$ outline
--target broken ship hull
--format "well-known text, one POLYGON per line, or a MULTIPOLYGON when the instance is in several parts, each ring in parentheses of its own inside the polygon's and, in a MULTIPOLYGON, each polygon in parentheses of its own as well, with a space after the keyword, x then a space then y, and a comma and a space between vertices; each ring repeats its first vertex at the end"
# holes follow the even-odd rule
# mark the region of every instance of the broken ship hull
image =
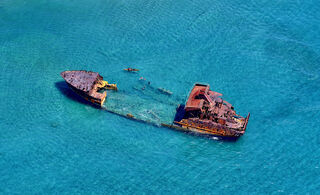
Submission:
POLYGON ((92 97, 86 93, 81 90, 78 89, 74 87, 68 83, 67 83, 70 88, 71 89, 78 95, 87 101, 97 106, 101 107, 102 104, 103 106, 103 104, 105 100, 106 99, 99 99, 92 97))
POLYGON ((103 77, 98 74, 100 73, 95 72, 79 70, 80 71, 65 71, 61 73, 62 78, 63 78, 71 89, 86 100, 96 105, 101 106, 102 106, 105 100, 106 96, 106 92, 100 93, 99 90, 104 88, 105 87, 106 87, 107 82, 103 81, 103 77))
MULTIPOLYGON (((173 122, 169 119, 167 122, 163 121, 159 123, 154 123, 148 120, 141 118, 139 114, 125 113, 109 106, 103 108, 108 111, 130 119, 148 123, 158 126, 162 126, 168 128, 200 136, 211 137, 218 137, 230 140, 235 140, 244 134, 249 120, 250 114, 245 118, 237 115, 230 104, 220 98, 221 94, 210 90, 209 85, 195 84, 189 95, 189 97, 185 105, 181 105, 176 109, 176 113, 173 122)), ((106 98, 106 92, 102 93, 99 92, 101 88, 107 89, 109 88, 117 90, 116 84, 108 84, 97 72, 83 71, 66 71, 61 73, 61 75, 65 80, 70 88, 77 94, 86 100, 98 106, 102 107, 106 98)), ((122 104, 117 104, 118 107, 122 104)))

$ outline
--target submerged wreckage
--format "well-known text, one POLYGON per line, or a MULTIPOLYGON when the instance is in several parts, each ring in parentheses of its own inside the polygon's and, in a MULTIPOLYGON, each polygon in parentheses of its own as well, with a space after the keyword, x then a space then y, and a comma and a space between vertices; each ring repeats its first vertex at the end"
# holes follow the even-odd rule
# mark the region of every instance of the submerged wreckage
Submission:
MULTIPOLYGON (((236 113, 232 105, 221 98, 222 94, 210 90, 209 85, 195 84, 189 95, 185 105, 181 104, 178 107, 172 124, 162 123, 159 125, 178 130, 211 137, 211 136, 232 139, 236 139, 245 133, 250 114, 245 118, 237 114, 236 113)), ((60 74, 72 90, 85 99, 93 103, 102 107, 107 96, 106 91, 100 93, 100 90, 107 89, 117 90, 117 84, 110 84, 102 79, 104 78, 96 72, 86 71, 65 71, 60 74)), ((142 121, 144 121, 127 112, 126 114, 119 114, 125 117, 142 121)))

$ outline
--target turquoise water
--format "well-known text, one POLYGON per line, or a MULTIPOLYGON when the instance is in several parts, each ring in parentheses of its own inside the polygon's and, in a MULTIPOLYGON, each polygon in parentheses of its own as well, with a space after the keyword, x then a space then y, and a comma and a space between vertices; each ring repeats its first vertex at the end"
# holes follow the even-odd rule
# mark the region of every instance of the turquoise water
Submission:
MULTIPOLYGON (((96 194, 115 193, 157 193, 270 194, 317 194, 320 189, 320 135, 319 130, 320 88, 320 40, 319 13, 320 3, 316 1, 227 1, 163 0, 159 1, 87 0, 68 1, 56 0, 1 0, 0 5, 0 109, 0 194, 19 193, 67 193, 96 194), (59 75, 62 71, 79 69, 98 71, 110 82, 116 82, 123 93, 130 94, 133 88, 128 88, 142 76, 147 78, 154 87, 162 87, 174 92, 173 104, 183 103, 194 82, 209 83, 214 90, 224 94, 224 98, 233 104, 241 115, 252 113, 246 134, 236 142, 226 142, 197 137, 133 121, 93 107, 72 95, 59 75), (128 74, 121 70, 130 66, 143 70, 138 74, 128 74)), ((156 99, 164 96, 153 94, 156 99)))

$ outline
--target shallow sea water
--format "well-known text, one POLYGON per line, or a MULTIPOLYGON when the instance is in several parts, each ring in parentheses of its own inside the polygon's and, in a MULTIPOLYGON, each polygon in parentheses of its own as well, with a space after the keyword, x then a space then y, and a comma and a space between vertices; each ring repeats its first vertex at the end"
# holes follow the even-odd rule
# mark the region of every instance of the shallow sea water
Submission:
MULTIPOLYGON (((19 193, 67 193, 95 194, 116 193, 155 193, 270 194, 315 194, 320 192, 320 138, 319 125, 320 95, 319 60, 320 50, 319 1, 228 1, 162 0, 158 1, 90 0, 65 1, 59 0, 1 0, 0 5, 0 87, 0 194, 19 193), (239 114, 246 115, 249 111, 251 115, 246 134, 236 142, 226 142, 194 136, 129 120, 89 105, 72 94, 59 75, 62 71, 80 69, 98 71, 108 82, 117 82, 120 89, 129 89, 125 93, 130 94, 130 86, 142 76, 148 79, 154 87, 163 87, 175 93, 172 105, 184 102, 194 82, 208 83, 214 90, 224 94, 224 98, 233 104, 239 114), (128 74, 121 70, 129 66, 141 69, 140 74, 128 74)), ((152 94, 153 98, 165 100, 160 94, 152 94)), ((168 109, 168 116, 173 113, 168 109)))

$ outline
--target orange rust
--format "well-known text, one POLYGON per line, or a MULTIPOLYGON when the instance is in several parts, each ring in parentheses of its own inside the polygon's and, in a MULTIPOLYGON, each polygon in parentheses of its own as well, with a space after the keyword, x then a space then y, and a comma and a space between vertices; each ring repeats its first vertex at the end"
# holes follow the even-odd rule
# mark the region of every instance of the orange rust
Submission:
POLYGON ((176 118, 174 124, 178 125, 188 130, 203 133, 214 135, 232 137, 238 137, 244 134, 246 129, 250 114, 245 118, 237 114, 236 113, 232 105, 221 98, 222 94, 217 92, 211 91, 209 85, 195 84, 193 88, 190 93, 183 112, 179 109, 178 109, 180 113, 177 113, 176 118))

